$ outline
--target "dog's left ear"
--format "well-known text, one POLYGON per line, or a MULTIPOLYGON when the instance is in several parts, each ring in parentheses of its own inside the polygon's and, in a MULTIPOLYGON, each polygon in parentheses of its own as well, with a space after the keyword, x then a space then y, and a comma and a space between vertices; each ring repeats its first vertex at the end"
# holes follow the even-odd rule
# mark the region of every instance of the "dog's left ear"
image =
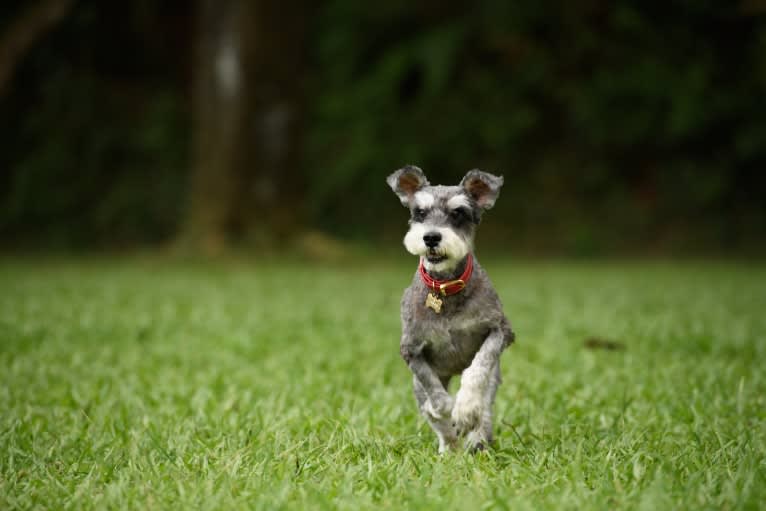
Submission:
POLYGON ((424 187, 429 185, 429 182, 421 169, 412 165, 407 165, 388 176, 386 181, 399 198, 403 205, 407 206, 415 193, 424 187))
POLYGON ((473 169, 468 172, 460 183, 460 185, 471 198, 476 202, 478 206, 486 210, 492 208, 499 194, 500 188, 502 187, 504 180, 502 176, 497 176, 481 171, 477 169, 473 169))

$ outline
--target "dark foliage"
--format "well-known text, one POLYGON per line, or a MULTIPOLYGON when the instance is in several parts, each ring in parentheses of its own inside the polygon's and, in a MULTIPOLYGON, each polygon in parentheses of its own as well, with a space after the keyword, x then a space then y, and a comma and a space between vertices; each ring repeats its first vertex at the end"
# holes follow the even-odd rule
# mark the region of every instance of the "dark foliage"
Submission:
POLYGON ((51 33, 26 57, 7 96, 0 99, 0 168, 6 169, 0 178, 0 228, 5 246, 15 244, 69 247, 157 242, 173 234, 182 210, 187 169, 188 125, 184 83, 188 13, 177 14, 170 5, 157 5, 153 2, 132 2, 119 6, 94 1, 80 2, 67 19, 51 33))
POLYGON ((496 214, 504 224, 497 234, 521 239, 532 246, 581 252, 636 248, 729 248, 750 243, 764 233, 762 168, 766 162, 766 60, 766 27, 762 15, 745 12, 728 2, 570 2, 554 10, 549 2, 484 2, 467 9, 458 4, 426 3, 415 9, 404 2, 373 11, 342 0, 329 5, 320 24, 318 47, 319 90, 311 159, 331 172, 314 172, 315 210, 328 212, 327 226, 360 232, 396 206, 377 185, 381 174, 406 162, 417 162, 437 181, 456 182, 465 170, 476 166, 506 174, 506 184, 496 214), (354 210, 359 224, 341 221, 348 209, 354 210))
MULTIPOLYGON (((456 2, 385 2, 377 5, 337 0, 324 3, 310 28, 311 67, 306 88, 310 106, 303 171, 308 185, 305 200, 310 220, 329 232, 358 238, 399 237, 405 215, 383 180, 390 171, 407 163, 418 163, 434 182, 458 182, 466 170, 476 167, 506 175, 505 188, 488 225, 493 239, 531 250, 564 251, 583 254, 635 250, 738 250, 760 245, 766 233, 763 169, 766 164, 766 14, 728 1, 639 2, 586 0, 555 5, 533 1, 460 3, 456 2)), ((91 244, 158 241, 173 236, 184 210, 190 134, 189 83, 194 14, 188 3, 139 1, 112 5, 85 0, 27 56, 6 96, 0 99, 0 225, 5 243, 24 242, 91 244)), ((12 19, 15 9, 7 3, 0 10, 3 19, 12 19)))

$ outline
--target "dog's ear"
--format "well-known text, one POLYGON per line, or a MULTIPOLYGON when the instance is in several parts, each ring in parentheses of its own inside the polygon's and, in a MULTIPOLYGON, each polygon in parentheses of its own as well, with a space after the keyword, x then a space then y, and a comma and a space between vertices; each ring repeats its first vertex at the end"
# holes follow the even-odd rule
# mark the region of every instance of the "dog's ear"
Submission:
POLYGON ((403 205, 407 206, 416 192, 429 185, 429 182, 421 169, 412 165, 408 165, 391 174, 386 181, 392 189, 398 196, 403 205))
POLYGON ((478 206, 484 209, 490 209, 494 205, 504 181, 503 176, 497 176, 481 171, 477 169, 473 169, 468 172, 459 185, 465 190, 466 194, 476 202, 478 206))

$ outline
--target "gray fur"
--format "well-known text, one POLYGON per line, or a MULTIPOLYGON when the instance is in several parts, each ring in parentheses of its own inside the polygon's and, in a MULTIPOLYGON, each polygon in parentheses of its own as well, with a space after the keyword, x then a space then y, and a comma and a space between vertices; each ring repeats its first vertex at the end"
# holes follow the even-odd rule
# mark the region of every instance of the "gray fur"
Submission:
MULTIPOLYGON (((502 351, 515 340, 510 324, 503 312, 501 303, 486 273, 474 256, 473 273, 465 288, 457 294, 439 297, 444 302, 439 314, 426 307, 424 302, 429 290, 416 271, 411 285, 405 290, 401 304, 402 333, 399 352, 413 373, 414 391, 419 408, 437 435, 440 452, 457 447, 459 437, 464 437, 467 449, 474 451, 485 448, 492 442, 492 408, 500 377, 499 359, 502 351), (454 399, 447 391, 450 379, 462 373, 460 389, 454 399)), ((476 227, 482 211, 493 206, 503 178, 475 170, 468 173, 459 186, 431 186, 425 183, 412 193, 406 194, 401 201, 413 211, 410 233, 434 230, 457 236, 471 252, 476 227), (467 195, 469 208, 464 222, 456 222, 451 216, 450 199, 459 195, 467 195), (419 191, 426 192, 435 199, 427 211, 414 212, 418 208, 413 194, 419 191), (482 180, 482 184, 472 186, 471 195, 465 183, 476 179, 482 180)), ((421 252, 430 275, 441 280, 458 278, 465 269, 467 254, 453 261, 437 250, 421 252)), ((404 168, 389 176, 388 182, 397 193, 395 186, 404 168)), ((412 253, 420 253, 414 241, 405 238, 405 244, 412 253)))

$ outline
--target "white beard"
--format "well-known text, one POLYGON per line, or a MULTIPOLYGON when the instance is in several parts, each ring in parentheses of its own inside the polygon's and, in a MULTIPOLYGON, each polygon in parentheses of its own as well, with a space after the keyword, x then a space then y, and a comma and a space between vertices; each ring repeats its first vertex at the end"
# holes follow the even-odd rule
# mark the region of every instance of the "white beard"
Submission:
POLYGON ((454 269, 471 251, 471 244, 465 240, 448 227, 438 227, 431 225, 419 223, 413 223, 404 238, 404 245, 408 252, 421 257, 426 270, 430 272, 446 272, 454 269), (440 256, 447 258, 437 263, 430 263, 427 258, 428 249, 422 237, 429 232, 440 233, 442 238, 435 252, 440 256))

